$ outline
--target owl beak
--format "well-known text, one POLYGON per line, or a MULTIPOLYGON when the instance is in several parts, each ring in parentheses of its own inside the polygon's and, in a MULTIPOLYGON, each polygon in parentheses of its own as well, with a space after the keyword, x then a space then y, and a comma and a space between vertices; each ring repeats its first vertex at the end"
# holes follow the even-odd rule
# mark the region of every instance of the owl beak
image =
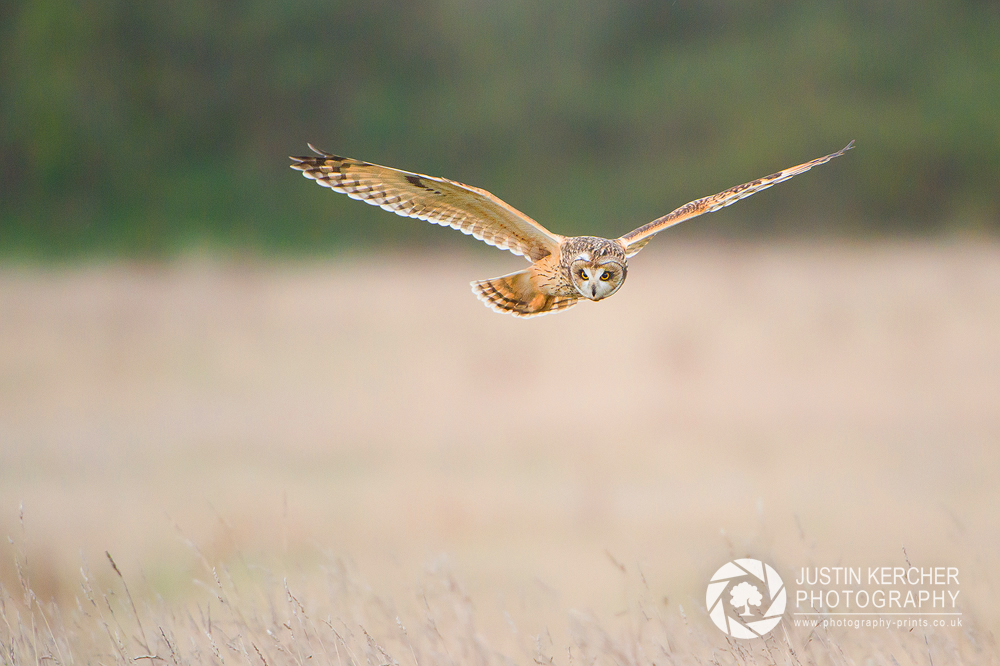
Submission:
POLYGON ((597 290, 596 284, 593 284, 592 287, 592 294, 595 299, 597 290))

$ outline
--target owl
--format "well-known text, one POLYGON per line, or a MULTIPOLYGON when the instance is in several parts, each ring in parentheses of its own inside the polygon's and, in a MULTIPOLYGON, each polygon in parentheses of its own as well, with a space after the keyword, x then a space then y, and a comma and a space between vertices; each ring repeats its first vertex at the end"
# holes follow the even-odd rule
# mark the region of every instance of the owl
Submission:
POLYGON ((584 300, 599 301, 614 295, 626 281, 629 260, 658 233, 685 220, 717 210, 838 157, 853 147, 853 140, 842 150, 691 202, 614 240, 588 236, 565 237, 554 233, 485 190, 443 178, 408 172, 326 153, 308 145, 318 156, 291 157, 292 167, 323 186, 391 212, 459 230, 490 245, 524 256, 532 263, 528 268, 503 276, 471 283, 474 294, 493 310, 524 318, 566 310, 584 300))

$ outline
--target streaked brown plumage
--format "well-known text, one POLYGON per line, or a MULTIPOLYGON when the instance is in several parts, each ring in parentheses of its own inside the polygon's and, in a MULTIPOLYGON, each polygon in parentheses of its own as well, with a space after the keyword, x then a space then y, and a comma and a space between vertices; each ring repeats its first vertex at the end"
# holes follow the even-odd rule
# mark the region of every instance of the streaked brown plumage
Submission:
POLYGON ((589 237, 564 237, 553 233, 487 191, 442 178, 408 172, 333 155, 309 146, 318 156, 292 157, 293 167, 321 185, 402 216, 411 217, 454 228, 496 247, 524 256, 533 263, 529 268, 505 276, 472 283, 474 293, 492 309, 522 317, 532 317, 569 308, 584 298, 597 301, 610 296, 621 287, 627 274, 627 259, 635 255, 658 233, 687 219, 725 207, 841 155, 853 146, 853 141, 839 151, 689 203, 616 239, 589 237))

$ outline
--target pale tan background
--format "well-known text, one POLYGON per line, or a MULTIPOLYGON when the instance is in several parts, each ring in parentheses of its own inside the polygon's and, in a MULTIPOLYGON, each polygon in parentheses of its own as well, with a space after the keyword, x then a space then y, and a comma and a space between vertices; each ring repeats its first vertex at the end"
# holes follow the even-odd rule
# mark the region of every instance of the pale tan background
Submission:
MULTIPOLYGON (((695 623, 708 624, 700 609, 708 575, 733 555, 770 558, 787 577, 804 565, 904 565, 902 546, 915 566, 960 566, 964 610, 995 627, 1000 535, 1000 245, 965 241, 735 245, 664 241, 632 260, 627 285, 611 300, 528 322, 494 314, 475 301, 466 283, 517 269, 521 261, 501 254, 346 256, 309 264, 191 258, 164 265, 118 264, 41 268, 9 265, 0 271, 0 531, 26 544, 37 592, 59 594, 75 589, 82 554, 93 567, 109 549, 125 570, 168 598, 188 595, 196 563, 180 532, 214 559, 243 553, 310 568, 322 552, 349 556, 374 587, 392 591, 444 558, 491 623, 513 607, 558 618, 577 606, 612 617, 622 603, 623 581, 611 558, 642 574, 671 614, 682 603, 695 623)), ((12 559, 0 556, 0 575, 12 583, 12 559)))

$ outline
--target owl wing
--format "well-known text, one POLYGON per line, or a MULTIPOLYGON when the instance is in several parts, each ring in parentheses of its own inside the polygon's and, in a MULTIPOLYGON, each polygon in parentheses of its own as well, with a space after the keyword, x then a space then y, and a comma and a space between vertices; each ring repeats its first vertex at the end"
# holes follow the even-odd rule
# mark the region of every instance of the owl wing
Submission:
POLYGON ((337 156, 321 151, 309 145, 320 157, 292 157, 292 168, 302 171, 304 176, 333 190, 405 217, 411 217, 456 229, 494 246, 536 261, 555 252, 564 238, 550 232, 532 219, 486 191, 446 179, 413 173, 337 156))
POLYGON ((544 293, 535 282, 531 267, 521 271, 489 280, 471 282, 472 289, 478 298, 494 311, 525 318, 543 315, 569 308, 579 301, 579 296, 560 296, 544 293))
POLYGON ((750 182, 736 186, 717 194, 699 199, 686 204, 668 214, 640 227, 617 239, 625 248, 627 257, 633 256, 647 244, 655 234, 688 219, 707 213, 713 212, 811 169, 834 159, 853 147, 853 139, 849 144, 839 151, 750 182))

